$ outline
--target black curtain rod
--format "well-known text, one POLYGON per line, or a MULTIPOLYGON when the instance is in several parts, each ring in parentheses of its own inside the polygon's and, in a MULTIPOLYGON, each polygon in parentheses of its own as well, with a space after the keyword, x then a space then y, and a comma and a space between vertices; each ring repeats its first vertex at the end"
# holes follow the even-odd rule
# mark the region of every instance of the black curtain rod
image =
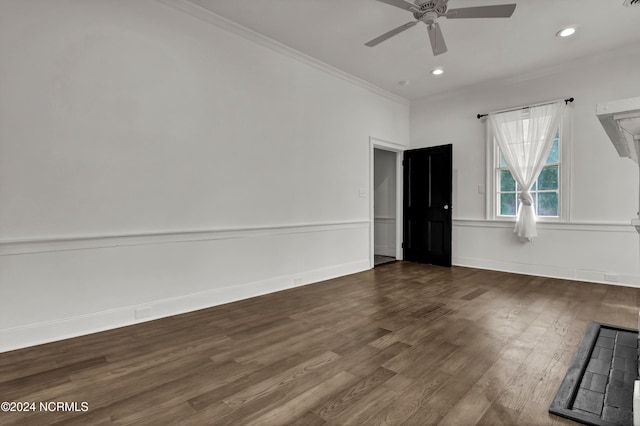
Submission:
MULTIPOLYGON (((512 110, 500 111, 501 112, 506 112, 515 111, 523 109, 527 109, 531 108, 531 106, 527 106, 525 107, 517 108, 512 110)), ((564 100, 566 106, 569 103, 574 101, 574 97, 571 97, 564 100)), ((480 119, 484 117, 486 117, 490 114, 477 114, 477 119, 480 119)), ((548 103, 538 104, 532 106, 537 106, 548 105, 553 103, 555 102, 550 102, 548 103)))

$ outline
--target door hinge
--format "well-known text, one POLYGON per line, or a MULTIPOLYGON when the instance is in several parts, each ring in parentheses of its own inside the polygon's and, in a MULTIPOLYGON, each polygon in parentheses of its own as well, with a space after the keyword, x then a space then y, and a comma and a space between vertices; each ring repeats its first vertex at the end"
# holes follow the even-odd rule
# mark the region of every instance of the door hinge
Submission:
POLYGON ((405 164, 405 160, 402 160, 402 166, 406 165, 405 164))
POLYGON ((403 248, 404 250, 405 245, 403 241, 401 244, 401 248, 403 248))

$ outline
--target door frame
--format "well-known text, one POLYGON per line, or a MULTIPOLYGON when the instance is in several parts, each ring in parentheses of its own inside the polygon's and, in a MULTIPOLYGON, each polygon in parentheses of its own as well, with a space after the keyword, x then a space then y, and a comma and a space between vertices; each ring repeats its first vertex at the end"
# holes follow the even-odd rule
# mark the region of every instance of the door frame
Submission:
POLYGON ((369 252, 370 268, 374 268, 374 169, 374 150, 377 149, 388 151, 395 153, 396 161, 396 260, 402 260, 403 216, 403 172, 402 163, 403 153, 407 147, 397 143, 384 140, 373 137, 369 137, 369 199, 369 252))

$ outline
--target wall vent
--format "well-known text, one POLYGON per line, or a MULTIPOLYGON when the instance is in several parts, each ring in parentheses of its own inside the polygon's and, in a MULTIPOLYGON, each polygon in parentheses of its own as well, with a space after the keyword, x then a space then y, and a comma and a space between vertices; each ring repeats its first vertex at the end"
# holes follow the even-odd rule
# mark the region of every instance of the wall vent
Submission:
POLYGON ((629 7, 636 6, 640 6, 640 0, 624 0, 624 6, 629 7))

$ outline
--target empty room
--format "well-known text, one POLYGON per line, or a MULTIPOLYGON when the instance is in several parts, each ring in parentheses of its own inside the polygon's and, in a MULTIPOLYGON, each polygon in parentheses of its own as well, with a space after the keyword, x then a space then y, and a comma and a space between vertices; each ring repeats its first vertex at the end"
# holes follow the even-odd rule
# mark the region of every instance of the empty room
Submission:
POLYGON ((640 382, 638 378, 638 323, 640 308, 640 236, 638 146, 640 139, 640 2, 633 0, 359 0, 0 0, 0 425, 536 425, 640 425, 640 382))

